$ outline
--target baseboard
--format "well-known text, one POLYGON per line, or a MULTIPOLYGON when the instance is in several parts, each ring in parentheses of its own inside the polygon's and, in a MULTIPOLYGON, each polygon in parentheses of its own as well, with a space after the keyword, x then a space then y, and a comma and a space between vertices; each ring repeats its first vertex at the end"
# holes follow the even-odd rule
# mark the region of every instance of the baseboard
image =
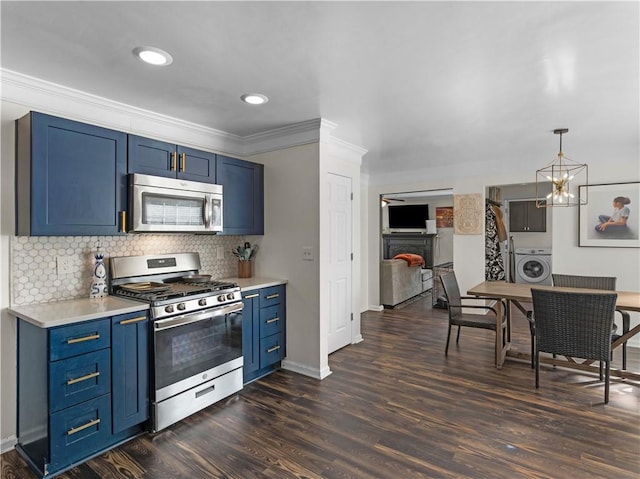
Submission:
POLYGON ((368 310, 373 311, 382 311, 384 310, 384 306, 382 305, 370 305, 368 308, 368 310))
POLYGON ((356 344, 361 342, 365 340, 361 334, 359 334, 352 340, 351 344, 356 344))
POLYGON ((0 454, 4 453, 13 449, 14 449, 17 442, 17 437, 14 435, 12 435, 6 438, 2 438, 0 441, 0 454))
POLYGON ((286 370, 290 371, 320 380, 324 379, 332 373, 328 366, 321 370, 316 368, 312 368, 306 365, 290 361, 286 359, 282 361, 282 368, 286 370))

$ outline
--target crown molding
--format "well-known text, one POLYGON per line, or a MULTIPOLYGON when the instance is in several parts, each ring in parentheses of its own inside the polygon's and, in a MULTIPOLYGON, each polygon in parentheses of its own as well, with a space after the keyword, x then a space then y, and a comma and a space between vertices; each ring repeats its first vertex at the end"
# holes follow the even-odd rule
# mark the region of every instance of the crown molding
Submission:
POLYGON ((43 80, 6 69, 0 69, 0 98, 4 101, 21 105, 29 109, 130 133, 167 141, 172 141, 186 146, 243 157, 316 142, 325 141, 347 151, 366 151, 332 137, 331 134, 338 125, 325 119, 317 118, 246 136, 240 136, 157 113, 43 80))

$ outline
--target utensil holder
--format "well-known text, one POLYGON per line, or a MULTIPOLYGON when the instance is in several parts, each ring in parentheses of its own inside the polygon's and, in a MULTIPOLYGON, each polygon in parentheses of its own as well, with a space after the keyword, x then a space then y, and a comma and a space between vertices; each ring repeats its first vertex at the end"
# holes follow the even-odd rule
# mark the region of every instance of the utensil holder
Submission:
POLYGON ((241 278, 248 278, 252 277, 252 261, 244 260, 246 261, 238 261, 238 277, 241 278))

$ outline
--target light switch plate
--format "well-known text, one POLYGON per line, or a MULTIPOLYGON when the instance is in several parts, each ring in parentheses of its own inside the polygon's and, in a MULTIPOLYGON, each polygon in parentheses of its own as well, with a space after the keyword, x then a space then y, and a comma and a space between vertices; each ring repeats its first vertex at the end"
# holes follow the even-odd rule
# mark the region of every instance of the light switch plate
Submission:
POLYGON ((302 247, 302 259, 306 261, 313 261, 313 254, 312 247, 307 246, 303 246, 305 247, 302 247))

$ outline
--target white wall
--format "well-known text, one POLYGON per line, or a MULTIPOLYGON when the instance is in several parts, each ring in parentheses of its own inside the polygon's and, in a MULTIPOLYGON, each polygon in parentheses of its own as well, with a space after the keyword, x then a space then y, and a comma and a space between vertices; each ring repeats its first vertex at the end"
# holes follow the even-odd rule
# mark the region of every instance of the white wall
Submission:
POLYGON ((264 164, 265 200, 265 236, 247 237, 260 246, 255 261, 255 276, 267 275, 287 279, 287 354, 282 366, 313 377, 322 377, 327 374, 326 351, 323 359, 320 348, 320 331, 319 302, 320 268, 318 260, 302 261, 302 246, 309 246, 317 253, 320 247, 319 219, 319 144, 317 143, 251 156, 248 160, 264 164))

